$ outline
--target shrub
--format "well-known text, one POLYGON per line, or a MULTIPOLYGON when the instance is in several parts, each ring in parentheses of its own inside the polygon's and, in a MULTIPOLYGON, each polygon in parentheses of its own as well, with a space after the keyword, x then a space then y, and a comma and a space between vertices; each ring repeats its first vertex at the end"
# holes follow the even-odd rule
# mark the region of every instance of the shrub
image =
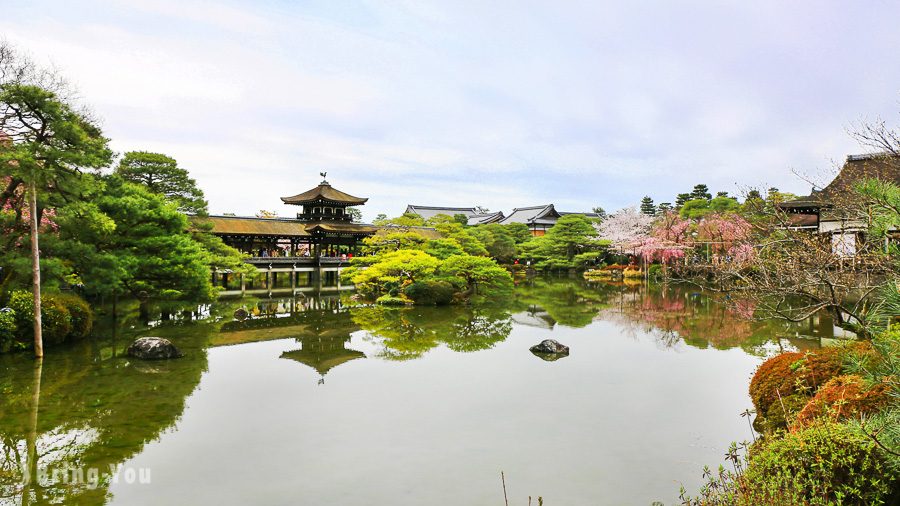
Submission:
POLYGON ((882 383, 871 386, 867 385, 861 376, 853 375, 844 375, 833 378, 819 389, 814 396, 800 412, 794 426, 795 430, 809 425, 817 418, 826 416, 833 422, 860 415, 869 415, 886 406, 889 401, 888 384, 882 383))
POLYGON ((10 294, 9 305, 15 312, 16 332, 17 339, 28 342, 33 334, 34 305, 32 293, 24 290, 15 290, 10 294))
POLYGON ((41 313, 44 344, 57 345, 63 343, 72 331, 72 317, 65 304, 52 295, 41 299, 41 313))
POLYGON ((10 308, 2 308, 0 311, 0 353, 7 353, 12 349, 16 333, 16 324, 15 311, 10 308))
POLYGON ((93 324, 93 312, 87 302, 79 296, 72 294, 57 294, 52 296, 64 305, 71 315, 71 331, 68 337, 75 339, 81 339, 86 337, 90 334, 93 324))
POLYGON ((399 306, 406 305, 408 301, 403 298, 386 294, 381 296, 376 299, 376 303, 381 305, 394 306, 399 306))
POLYGON ((796 432, 785 434, 783 438, 767 441, 753 448, 743 480, 749 504, 761 503, 777 498, 785 503, 817 505, 832 504, 883 504, 887 500, 896 477, 886 464, 885 457, 875 443, 844 425, 826 422, 810 426, 796 432))
POLYGON ((445 281, 419 281, 411 284, 405 287, 403 293, 417 304, 426 305, 446 305, 451 303, 455 291, 453 285, 445 281))
MULTIPOLYGON (((42 335, 45 345, 55 345, 64 342, 73 331, 73 318, 63 298, 54 294, 42 295, 41 302, 42 335)), ((16 330, 16 338, 20 343, 30 344, 33 340, 34 303, 32 294, 24 290, 18 290, 11 293, 9 305, 15 312, 16 330)), ((78 323, 83 327, 90 324, 82 320, 78 323)), ((77 307, 75 311, 80 313, 82 309, 77 307)), ((86 312, 91 313, 88 307, 86 312)))
POLYGON ((779 401, 772 403, 764 414, 764 417, 758 417, 755 427, 761 432, 771 431, 788 428, 801 410, 809 403, 809 397, 802 393, 795 393, 790 395, 785 396, 779 401))
POLYGON ((803 358, 803 354, 795 352, 789 352, 772 357, 760 365, 750 382, 749 393, 758 413, 762 415, 767 414, 771 405, 779 400, 779 396, 783 398, 795 393, 797 376, 791 366, 803 358))
POLYGON ((772 404, 776 402, 780 395, 782 399, 795 393, 803 393, 811 397, 819 387, 841 372, 841 362, 848 351, 843 347, 829 347, 810 352, 803 353, 793 352, 785 353, 771 358, 762 364, 757 370, 750 384, 750 394, 758 413, 767 414, 772 404))

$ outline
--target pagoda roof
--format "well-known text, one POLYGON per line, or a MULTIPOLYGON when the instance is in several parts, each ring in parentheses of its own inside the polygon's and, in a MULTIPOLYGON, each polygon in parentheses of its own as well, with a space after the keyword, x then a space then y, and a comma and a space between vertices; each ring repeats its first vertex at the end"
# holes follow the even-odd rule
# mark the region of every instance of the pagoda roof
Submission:
POLYGON ((369 198, 361 198, 353 196, 335 189, 327 182, 327 181, 323 181, 318 186, 307 191, 290 197, 280 197, 285 204, 298 205, 307 204, 317 202, 326 202, 349 205, 363 205, 369 198))

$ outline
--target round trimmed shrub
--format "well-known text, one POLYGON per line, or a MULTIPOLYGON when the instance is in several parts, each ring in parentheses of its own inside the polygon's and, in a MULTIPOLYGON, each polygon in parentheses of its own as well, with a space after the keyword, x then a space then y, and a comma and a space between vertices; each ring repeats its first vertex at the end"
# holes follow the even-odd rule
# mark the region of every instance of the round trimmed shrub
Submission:
POLYGON ((446 305, 451 303, 455 290, 453 286, 449 282, 443 281, 417 281, 404 288, 404 294, 411 299, 417 304, 422 305, 446 305))
POLYGON ((778 498, 781 504, 807 504, 811 505, 838 504, 883 504, 888 500, 897 477, 889 468, 886 458, 874 442, 845 425, 827 422, 813 425, 792 433, 785 433, 783 438, 773 438, 752 449, 745 477, 750 504, 765 503, 764 499, 778 498))
MULTIPOLYGON (((45 345, 55 345, 64 342, 73 331, 73 318, 64 297, 54 294, 42 295, 41 302, 42 336, 45 345)), ((33 296, 31 292, 23 290, 15 290, 10 296, 9 306, 15 311, 16 331, 16 340, 27 345, 32 345, 34 334, 33 330, 34 306, 33 296)), ((83 320, 79 322, 82 328, 91 324, 83 320)), ((76 312, 80 312, 82 308, 76 308, 76 312)), ((89 306, 86 311, 90 313, 89 306)))
POLYGON ((51 296, 64 305, 70 314, 71 318, 71 331, 67 337, 74 339, 83 339, 89 335, 93 326, 93 312, 87 302, 79 296, 72 294, 56 294, 51 296))
POLYGON ((406 299, 399 297, 393 296, 389 294, 385 294, 376 299, 376 303, 381 305, 392 306, 401 306, 406 305, 407 301, 406 299))
POLYGON ((56 345, 63 343, 72 331, 72 317, 65 304, 55 297, 49 296, 47 297, 42 297, 41 302, 42 333, 45 344, 56 345))
POLYGON ((778 355, 767 360, 759 367, 751 380, 749 387, 749 393, 757 412, 762 415, 766 415, 773 403, 778 402, 779 395, 782 398, 792 395, 796 392, 796 384, 797 376, 792 365, 803 358, 803 354, 795 352, 789 352, 778 355))
POLYGON ((818 418, 826 416, 832 421, 839 421, 847 418, 865 414, 873 414, 888 404, 890 400, 889 393, 889 386, 885 383, 881 383, 871 386, 867 385, 863 378, 857 375, 844 375, 833 378, 820 388, 813 397, 800 412, 794 426, 795 430, 811 424, 818 418))

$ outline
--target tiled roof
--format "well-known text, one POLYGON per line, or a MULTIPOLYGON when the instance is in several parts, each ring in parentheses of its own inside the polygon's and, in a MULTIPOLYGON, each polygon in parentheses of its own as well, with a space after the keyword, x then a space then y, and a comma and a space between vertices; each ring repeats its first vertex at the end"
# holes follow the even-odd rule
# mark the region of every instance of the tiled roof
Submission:
POLYGON ((428 206, 414 205, 408 205, 406 209, 405 213, 411 213, 416 214, 427 220, 438 215, 442 215, 453 216, 457 214, 462 214, 468 217, 474 216, 478 214, 475 207, 468 207, 464 208, 452 207, 428 206))
POLYGON ((307 231, 304 223, 291 219, 220 216, 210 216, 202 220, 213 224, 212 233, 224 235, 264 235, 294 237, 305 237, 310 235, 307 231))
POLYGON ((303 222, 293 219, 220 216, 210 216, 206 218, 195 218, 195 220, 209 222, 212 226, 212 233, 220 235, 248 235, 294 237, 308 237, 314 231, 357 233, 362 234, 372 234, 377 231, 377 227, 371 225, 337 221, 303 222))
POLYGON ((477 214, 469 217, 467 225, 474 226, 476 225, 494 223, 498 222, 504 218, 504 214, 498 210, 498 212, 477 214))
POLYGON ((519 208, 514 208, 510 215, 504 218, 500 223, 506 224, 513 223, 523 223, 527 224, 535 222, 536 219, 545 218, 558 218, 559 214, 555 209, 553 204, 519 208))

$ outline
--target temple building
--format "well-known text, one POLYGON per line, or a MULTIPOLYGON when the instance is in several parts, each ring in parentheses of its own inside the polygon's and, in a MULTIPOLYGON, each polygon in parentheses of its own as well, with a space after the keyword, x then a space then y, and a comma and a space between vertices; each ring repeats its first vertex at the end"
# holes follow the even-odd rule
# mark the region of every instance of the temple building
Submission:
POLYGON ((242 217, 218 215, 208 217, 212 227, 212 233, 222 238, 225 243, 251 256, 251 263, 267 262, 271 259, 293 258, 298 260, 337 258, 353 255, 362 239, 376 233, 376 226, 354 223, 349 208, 365 204, 368 199, 352 196, 334 188, 324 179, 318 186, 297 195, 281 198, 283 203, 302 207, 295 218, 242 217))
MULTIPOLYGON (((378 227, 354 222, 352 210, 354 206, 364 205, 368 199, 353 196, 336 189, 324 180, 317 186, 300 194, 280 198, 284 204, 301 207, 294 218, 268 217, 243 217, 223 215, 212 215, 199 221, 205 221, 211 228, 211 233, 221 238, 228 245, 250 256, 247 261, 266 273, 265 288, 270 289, 278 286, 280 273, 282 282, 289 277, 291 289, 302 283, 323 285, 322 273, 340 288, 339 271, 357 252, 362 239, 375 234, 378 227), (299 274, 307 275, 304 281, 299 274)), ((223 285, 226 290, 237 288, 227 272, 214 272, 214 283, 223 285)), ((240 279, 240 288, 243 292, 246 284, 240 279)))
POLYGON ((900 184, 900 157, 887 154, 849 155, 838 174, 827 186, 819 190, 814 188, 810 195, 778 204, 778 208, 792 215, 791 228, 806 229, 830 238, 834 253, 844 256, 854 256, 867 231, 866 224, 859 216, 849 215, 842 208, 857 198, 854 193, 854 185, 868 178, 900 184))
POLYGON ((492 212, 484 211, 477 207, 467 207, 463 208, 455 207, 427 206, 409 204, 403 214, 416 214, 427 220, 439 215, 444 215, 452 217, 459 215, 464 215, 467 219, 467 225, 472 226, 482 224, 496 223, 504 218, 503 212, 492 212))
POLYGON ((533 237, 534 236, 542 236, 563 216, 571 214, 576 214, 592 218, 599 218, 599 215, 595 213, 589 213, 563 212, 557 211, 553 204, 516 208, 507 216, 498 222, 502 224, 522 223, 527 225, 533 237))

